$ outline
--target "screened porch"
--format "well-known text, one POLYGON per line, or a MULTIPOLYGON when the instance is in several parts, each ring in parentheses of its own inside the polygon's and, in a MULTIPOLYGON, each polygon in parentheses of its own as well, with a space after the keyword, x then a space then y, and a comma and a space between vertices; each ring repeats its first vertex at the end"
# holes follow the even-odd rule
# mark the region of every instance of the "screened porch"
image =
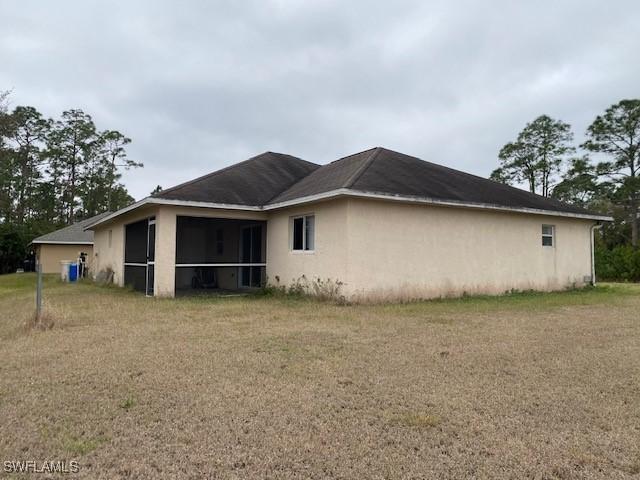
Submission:
POLYGON ((262 286, 265 281, 266 221, 184 216, 176 216, 176 227, 175 290, 176 295, 211 293, 231 293, 262 286))

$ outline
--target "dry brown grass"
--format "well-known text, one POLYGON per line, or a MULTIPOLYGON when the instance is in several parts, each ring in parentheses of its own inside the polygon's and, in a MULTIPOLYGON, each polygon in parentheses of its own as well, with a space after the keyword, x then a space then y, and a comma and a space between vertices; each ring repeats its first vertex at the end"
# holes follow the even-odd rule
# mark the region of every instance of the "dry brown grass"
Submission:
POLYGON ((0 277, 0 460, 79 460, 81 471, 72 478, 632 478, 640 472, 640 286, 618 286, 558 294, 471 298, 401 305, 343 306, 285 298, 259 298, 157 300, 115 289, 88 285, 61 285, 49 279, 45 286, 45 309, 56 321, 52 329, 24 331, 23 325, 33 312, 32 278, 0 277))

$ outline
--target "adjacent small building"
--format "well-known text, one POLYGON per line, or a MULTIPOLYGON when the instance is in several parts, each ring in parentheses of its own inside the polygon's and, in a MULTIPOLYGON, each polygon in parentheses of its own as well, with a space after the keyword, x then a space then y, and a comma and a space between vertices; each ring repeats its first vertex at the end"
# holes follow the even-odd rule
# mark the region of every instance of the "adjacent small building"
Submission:
POLYGON ((87 268, 91 268, 91 262, 93 258, 93 245, 94 235, 93 231, 84 229, 85 227, 103 218, 112 212, 107 212, 73 224, 67 227, 48 233, 37 238, 32 241, 35 251, 36 257, 36 261, 41 264, 43 273, 59 273, 61 270, 61 261, 76 261, 81 253, 86 253, 89 264, 87 268))
POLYGON ((315 282, 318 289, 339 286, 342 295, 350 299, 407 299, 469 294, 496 294, 512 290, 554 290, 593 282, 593 227, 610 217, 390 150, 377 147, 321 166, 290 155, 268 152, 153 195, 90 223, 87 228, 94 231, 94 271, 108 271, 118 285, 129 285, 151 296, 173 296, 182 292, 251 289, 266 283, 288 287, 303 282, 315 282))

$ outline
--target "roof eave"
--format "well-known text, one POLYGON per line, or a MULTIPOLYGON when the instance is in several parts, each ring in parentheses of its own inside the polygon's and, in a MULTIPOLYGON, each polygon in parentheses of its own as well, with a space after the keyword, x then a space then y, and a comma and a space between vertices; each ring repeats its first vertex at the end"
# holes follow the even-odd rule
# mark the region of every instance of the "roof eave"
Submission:
POLYGON ((431 198, 361 191, 347 188, 341 188, 325 192, 260 206, 229 204, 148 197, 106 216, 95 222, 84 227, 84 230, 90 230, 117 217, 146 205, 166 205, 246 211, 270 211, 288 207, 346 196, 352 197, 384 200, 449 207, 466 208, 562 217, 599 221, 614 221, 611 216, 551 210, 529 208, 525 207, 511 207, 493 204, 444 200, 431 198))
POLYGON ((93 245, 94 243, 95 242, 85 241, 60 241, 40 240, 36 240, 38 239, 31 241, 31 244, 51 244, 72 245, 93 245))
POLYGON ((198 208, 208 208, 232 210, 251 211, 261 211, 264 209, 260 206, 255 206, 209 202, 192 201, 173 199, 167 199, 152 197, 147 197, 102 218, 95 222, 84 227, 84 230, 90 230, 98 226, 124 214, 142 207, 146 205, 161 205, 184 206, 198 208))

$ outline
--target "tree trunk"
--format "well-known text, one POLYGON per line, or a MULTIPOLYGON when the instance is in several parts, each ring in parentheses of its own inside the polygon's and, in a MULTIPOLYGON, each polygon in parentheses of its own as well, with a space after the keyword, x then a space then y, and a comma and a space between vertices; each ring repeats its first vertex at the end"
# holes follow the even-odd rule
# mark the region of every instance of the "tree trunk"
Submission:
POLYGON ((79 150, 78 145, 77 133, 74 129, 73 139, 73 143, 69 176, 69 183, 68 187, 69 193, 69 201, 67 217, 67 226, 73 223, 74 206, 76 194, 76 179, 77 155, 79 150))
POLYGON ((630 164, 631 188, 632 188, 630 201, 631 219, 631 231, 632 237, 631 242, 634 249, 638 249, 638 233, 640 220, 638 217, 639 210, 638 194, 636 182, 636 164, 633 152, 630 157, 630 164))
POLYGON ((27 182, 29 175, 28 169, 30 144, 28 135, 27 137, 26 144, 19 149, 20 153, 18 156, 20 159, 20 173, 18 197, 18 202, 16 208, 16 217, 17 223, 21 224, 24 222, 26 198, 27 194, 27 182))
POLYGON ((639 245, 638 246, 639 236, 639 228, 640 220, 638 217, 640 210, 638 207, 637 200, 634 198, 631 205, 631 243, 633 247, 637 249, 639 245))
POLYGON ((530 191, 531 193, 535 193, 536 184, 535 183, 535 175, 534 173, 530 173, 529 176, 529 185, 530 191))
POLYGON ((111 211, 111 207, 112 193, 114 185, 115 169, 115 155, 112 155, 111 164, 111 168, 109 174, 109 182, 107 196, 107 211, 111 211))
POLYGON ((76 171, 75 160, 72 164, 70 173, 69 184, 69 201, 67 219, 67 224, 69 225, 73 223, 73 216, 75 199, 76 191, 76 171))

